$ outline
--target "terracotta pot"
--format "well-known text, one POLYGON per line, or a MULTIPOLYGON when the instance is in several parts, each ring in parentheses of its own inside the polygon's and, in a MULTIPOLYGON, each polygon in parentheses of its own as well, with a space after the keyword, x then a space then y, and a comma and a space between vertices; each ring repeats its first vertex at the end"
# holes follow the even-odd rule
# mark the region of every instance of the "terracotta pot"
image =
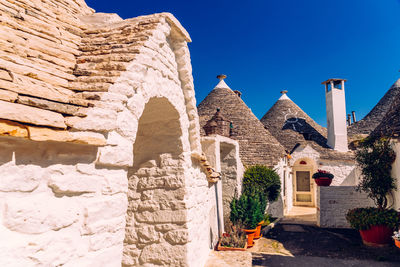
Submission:
POLYGON ((368 246, 375 246, 373 247, 385 246, 389 244, 391 242, 393 230, 387 226, 385 225, 375 225, 370 228, 371 229, 365 230, 361 230, 359 231, 362 238, 364 244, 368 246))
POLYGON ((395 240, 395 244, 399 249, 400 247, 400 241, 399 240, 395 240))
POLYGON ((320 178, 315 178, 315 181, 318 186, 329 186, 331 183, 332 181, 333 180, 327 177, 318 177, 320 178))
POLYGON ((254 235, 254 239, 259 239, 261 236, 261 227, 264 222, 264 220, 260 222, 259 222, 256 228, 256 231, 254 235))
POLYGON ((218 242, 217 250, 220 251, 245 251, 247 248, 247 243, 246 243, 244 248, 229 247, 221 246, 220 242, 218 242))
POLYGON ((254 235, 256 231, 256 227, 255 229, 241 229, 244 231, 247 236, 247 247, 249 248, 253 246, 254 245, 253 238, 254 240, 254 235))

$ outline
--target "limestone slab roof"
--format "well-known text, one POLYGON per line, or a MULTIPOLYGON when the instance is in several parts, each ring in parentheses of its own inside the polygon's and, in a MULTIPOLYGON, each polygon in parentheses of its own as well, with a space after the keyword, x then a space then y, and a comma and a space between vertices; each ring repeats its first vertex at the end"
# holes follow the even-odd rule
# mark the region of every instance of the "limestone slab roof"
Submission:
POLYGON ((320 153, 320 157, 324 159, 335 160, 346 160, 354 158, 353 154, 349 152, 344 153, 333 150, 327 146, 327 130, 318 124, 311 118, 284 93, 262 118, 261 121, 265 128, 284 146, 287 151, 291 152, 296 146, 301 145, 305 146, 309 145, 314 149, 320 153))
POLYGON ((71 122, 86 115, 88 108, 101 105, 102 96, 140 52, 160 21, 166 20, 178 26, 179 32, 188 42, 190 37, 173 16, 167 13, 157 14, 124 20, 114 14, 95 13, 83 0, 21 0, 17 1, 0 1, 0 119, 0 135, 12 135, 16 127, 28 129, 28 138, 33 129, 43 127, 63 134, 71 128, 71 122))
POLYGON ((392 137, 398 139, 400 138, 400 93, 398 93, 394 98, 388 111, 384 117, 383 118, 381 122, 374 130, 371 134, 373 136, 379 136, 392 137))
POLYGON ((240 155, 243 163, 247 165, 261 164, 272 167, 276 165, 285 154, 283 146, 278 142, 274 136, 265 129, 261 123, 239 96, 234 93, 222 79, 220 82, 198 106, 198 110, 202 135, 205 135, 203 127, 206 123, 215 113, 218 107, 222 115, 233 123, 233 135, 231 138, 238 141, 240 145, 240 155))
POLYGON ((361 120, 355 123, 348 127, 348 136, 356 135, 360 135, 362 134, 367 135, 373 132, 376 127, 382 122, 386 114, 389 110, 400 91, 400 79, 394 83, 391 87, 370 112, 361 120))

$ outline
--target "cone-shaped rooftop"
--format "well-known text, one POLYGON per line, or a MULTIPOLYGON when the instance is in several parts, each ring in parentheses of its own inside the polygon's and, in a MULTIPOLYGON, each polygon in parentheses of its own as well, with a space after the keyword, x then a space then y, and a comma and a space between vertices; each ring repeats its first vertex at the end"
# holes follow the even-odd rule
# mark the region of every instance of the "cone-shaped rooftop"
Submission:
POLYGON ((351 152, 344 153, 333 150, 327 146, 327 130, 318 124, 312 119, 297 105, 287 96, 287 91, 281 91, 282 95, 266 114, 262 117, 261 121, 266 129, 284 146, 286 150, 290 152, 295 148, 297 144, 304 145, 309 145, 314 149, 320 153, 320 158, 330 160, 353 160, 354 156, 351 152))
MULTIPOLYGON (((400 93, 396 93, 398 94, 393 98, 390 109, 388 111, 381 121, 381 122, 374 130, 371 135, 376 136, 382 136, 398 138, 400 137, 400 93)), ((400 87, 400 78, 395 85, 397 84, 397 85, 396 89, 400 87)))
POLYGON ((305 141, 312 141, 324 148, 328 148, 326 136, 327 136, 327 129, 319 125, 313 120, 297 105, 287 96, 287 91, 281 91, 282 95, 278 100, 262 118, 261 121, 266 129, 289 151, 291 151, 297 143, 301 143, 305 141))
POLYGON ((220 112, 225 118, 233 123, 232 135, 231 138, 237 140, 240 145, 240 155, 243 163, 247 165, 262 164, 273 168, 285 154, 283 146, 264 128, 262 124, 237 94, 229 88, 229 86, 224 82, 223 78, 219 77, 221 81, 218 84, 198 106, 198 110, 202 135, 204 135, 203 127, 210 118, 214 115, 216 108, 220 108, 220 112))
POLYGON ((355 123, 348 127, 348 135, 370 134, 383 120, 386 114, 389 110, 393 102, 396 98, 400 91, 400 79, 396 81, 386 93, 369 113, 361 120, 355 123))

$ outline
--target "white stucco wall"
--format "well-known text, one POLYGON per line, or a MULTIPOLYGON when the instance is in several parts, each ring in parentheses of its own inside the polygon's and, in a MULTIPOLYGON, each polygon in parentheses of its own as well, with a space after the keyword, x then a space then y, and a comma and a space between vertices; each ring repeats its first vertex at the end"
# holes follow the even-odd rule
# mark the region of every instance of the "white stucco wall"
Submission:
POLYGON ((317 225, 321 227, 334 228, 351 228, 345 217, 348 210, 354 208, 375 206, 372 200, 368 198, 366 193, 355 192, 355 186, 333 186, 323 187, 317 187, 317 225))
POLYGON ((392 173, 391 171, 392 177, 396 179, 395 183, 397 187, 397 190, 394 190, 393 193, 394 198, 393 200, 394 204, 393 207, 397 210, 399 210, 400 208, 400 142, 396 141, 394 141, 393 146, 393 148, 396 154, 396 158, 395 161, 392 166, 392 173))
MULTIPOLYGON (((284 178, 284 171, 288 172, 287 161, 285 158, 281 158, 277 165, 273 168, 279 176, 280 178, 281 186, 281 190, 280 194, 278 198, 275 202, 269 203, 268 202, 267 209, 267 213, 273 216, 274 217, 279 217, 279 218, 283 217, 285 210, 285 206, 284 202, 285 198, 287 201, 287 198, 284 194, 283 188, 284 178)), ((285 195, 286 195, 287 191, 287 185, 286 187, 286 191, 285 195)), ((285 181, 286 185, 287 181, 285 181)))
POLYGON ((124 238, 127 201, 127 173, 125 169, 119 168, 96 167, 95 162, 97 149, 91 147, 67 144, 31 142, 27 141, 17 141, 1 137, 0 142, 0 195, 1 216, 0 231, 0 266, 53 266, 66 264, 66 266, 87 266, 91 264, 99 266, 116 266, 117 262, 121 263, 122 255, 122 242, 124 238))
POLYGON ((0 141, 0 207, 1 215, 0 266, 64 265, 69 266, 121 266, 121 261, 127 264, 155 266, 204 266, 211 248, 210 230, 215 222, 215 190, 209 186, 205 175, 196 159, 191 158, 192 153, 201 154, 200 135, 189 53, 186 41, 179 26, 171 22, 172 18, 167 16, 157 27, 137 56, 106 93, 102 93, 97 106, 89 109, 86 117, 68 121, 72 131, 91 131, 103 134, 108 144, 100 148, 51 142, 38 142, 20 141, 3 137, 0 141), (178 136, 166 144, 154 139, 153 143, 142 141, 152 132, 160 135, 159 120, 178 130, 178 136), (177 113, 176 119, 167 122, 151 114, 165 106, 166 102, 172 107, 164 111, 177 113), (137 143, 141 119, 148 127, 141 142, 137 143), (142 144, 146 144, 153 153, 146 154, 142 144), (177 145, 176 151, 167 151, 173 144, 177 145), (161 143, 167 147, 157 148, 157 143, 161 143))
POLYGON ((353 186, 357 185, 358 181, 358 178, 360 174, 359 170, 356 168, 355 163, 344 162, 336 161, 320 161, 319 164, 319 168, 330 172, 330 173, 334 174, 334 178, 332 181, 331 186, 353 186))
POLYGON ((221 173, 221 182, 218 183, 218 195, 221 195, 221 200, 219 207, 219 211, 221 219, 220 224, 221 230, 225 224, 229 219, 230 211, 230 203, 234 196, 240 196, 244 169, 243 165, 241 162, 239 154, 239 146, 238 142, 230 138, 218 135, 202 137, 202 143, 203 151, 206 153, 210 163, 214 166, 216 171, 221 173))

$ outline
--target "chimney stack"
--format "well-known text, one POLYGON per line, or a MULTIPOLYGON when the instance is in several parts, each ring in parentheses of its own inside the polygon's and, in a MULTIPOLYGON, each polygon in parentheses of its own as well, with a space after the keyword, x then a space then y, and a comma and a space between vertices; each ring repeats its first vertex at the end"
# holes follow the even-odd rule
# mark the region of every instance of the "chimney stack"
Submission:
POLYGON ((352 111, 353 124, 354 123, 356 122, 356 118, 355 111, 352 111))
POLYGON ((327 145, 333 149, 342 152, 347 152, 348 150, 347 130, 346 121, 345 91, 345 87, 344 85, 346 81, 345 79, 329 79, 323 83, 325 87, 326 102, 327 118, 328 138, 327 145))
POLYGON ((242 94, 239 90, 234 90, 234 92, 240 99, 242 94))
POLYGON ((351 124, 351 115, 349 114, 347 114, 347 125, 350 126, 351 124))

